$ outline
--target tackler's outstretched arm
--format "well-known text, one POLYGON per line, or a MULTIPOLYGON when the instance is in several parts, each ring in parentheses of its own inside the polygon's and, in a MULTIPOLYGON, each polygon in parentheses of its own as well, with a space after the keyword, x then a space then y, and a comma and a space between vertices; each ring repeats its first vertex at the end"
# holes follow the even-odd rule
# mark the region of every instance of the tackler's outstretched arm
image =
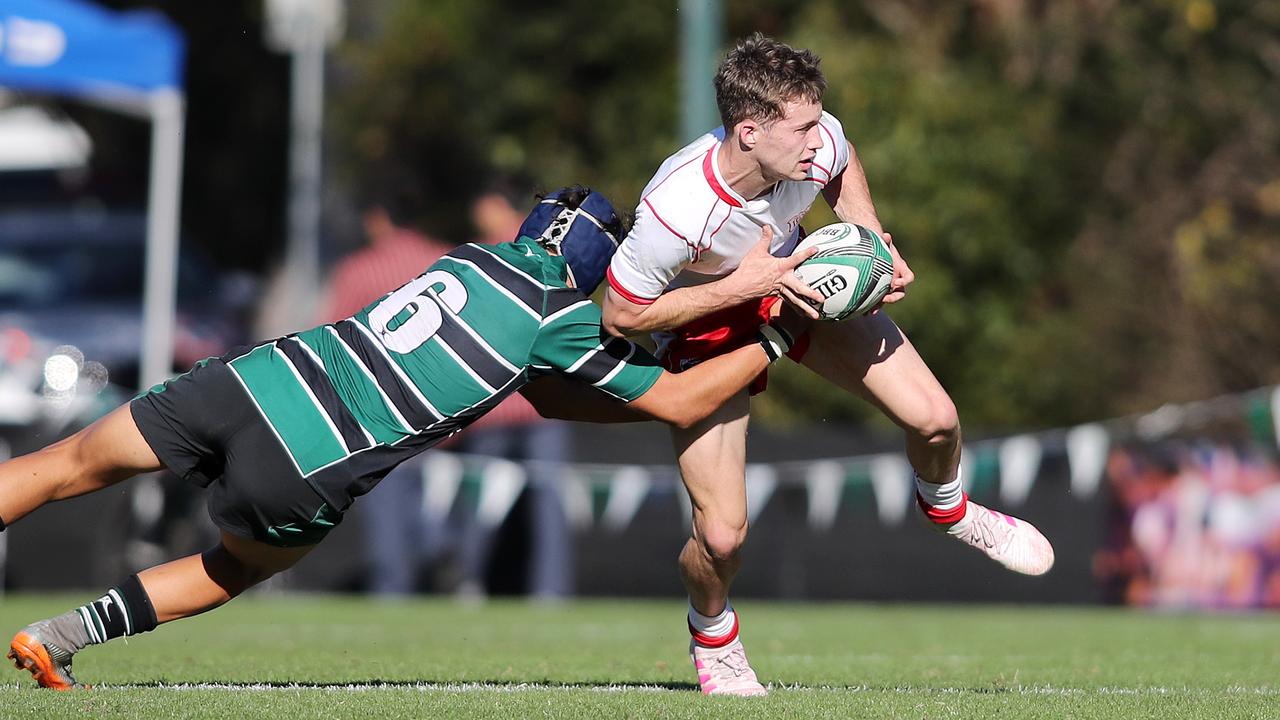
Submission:
POLYGON ((760 328, 757 341, 720 356, 712 358, 679 373, 663 372, 658 379, 643 395, 625 404, 609 397, 595 388, 563 378, 551 377, 535 381, 521 391, 542 415, 553 418, 602 423, 632 422, 653 419, 683 428, 689 427, 705 418, 745 388, 774 361, 782 357, 801 334, 806 331, 810 321, 787 309, 776 319, 760 328))

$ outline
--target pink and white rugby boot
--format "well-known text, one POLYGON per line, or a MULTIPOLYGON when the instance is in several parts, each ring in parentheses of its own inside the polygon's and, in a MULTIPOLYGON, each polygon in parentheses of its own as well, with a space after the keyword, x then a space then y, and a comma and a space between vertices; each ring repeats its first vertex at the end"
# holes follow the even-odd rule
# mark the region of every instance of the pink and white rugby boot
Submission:
POLYGON ((700 687, 703 695, 762 696, 769 694, 760 683, 750 665, 740 639, 736 638, 724 646, 714 648, 702 646, 695 641, 691 641, 690 655, 698 674, 700 687))
POLYGON ((934 524, 937 528, 960 541, 982 552, 1009 570, 1028 575, 1042 575, 1052 568, 1055 558, 1053 546, 1035 526, 1027 522, 988 508, 966 499, 966 512, 960 520, 949 524, 934 524))

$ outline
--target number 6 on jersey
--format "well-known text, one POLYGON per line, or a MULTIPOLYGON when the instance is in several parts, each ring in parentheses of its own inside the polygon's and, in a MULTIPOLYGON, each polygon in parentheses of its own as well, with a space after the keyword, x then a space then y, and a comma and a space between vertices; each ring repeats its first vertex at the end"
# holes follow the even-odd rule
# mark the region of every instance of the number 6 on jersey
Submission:
POLYGON ((438 303, 443 303, 455 315, 462 310, 468 299, 466 288, 459 279, 447 271, 434 270, 419 277, 394 292, 368 312, 368 323, 381 343, 388 349, 402 354, 411 352, 426 342, 439 331, 442 323, 442 312, 438 303))

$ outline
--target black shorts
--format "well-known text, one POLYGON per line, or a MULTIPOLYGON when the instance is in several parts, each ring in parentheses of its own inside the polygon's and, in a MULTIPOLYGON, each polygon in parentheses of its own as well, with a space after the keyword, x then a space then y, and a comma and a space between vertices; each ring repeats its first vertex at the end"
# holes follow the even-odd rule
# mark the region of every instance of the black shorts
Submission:
POLYGON ((208 512, 214 523, 222 530, 277 546, 290 547, 316 544, 341 520, 342 512, 325 501, 302 476, 241 385, 223 361, 215 358, 199 362, 191 371, 154 388, 132 400, 130 407, 136 426, 162 463, 179 477, 209 489, 208 512))

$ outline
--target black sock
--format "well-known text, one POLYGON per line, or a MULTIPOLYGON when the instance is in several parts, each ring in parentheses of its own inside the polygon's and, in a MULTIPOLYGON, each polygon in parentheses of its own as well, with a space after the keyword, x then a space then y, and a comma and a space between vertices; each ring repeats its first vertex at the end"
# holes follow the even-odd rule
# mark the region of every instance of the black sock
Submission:
POLYGON ((89 644, 99 644, 120 636, 134 635, 152 630, 157 626, 157 620, 153 606, 137 576, 132 575, 119 585, 111 589, 103 597, 76 609, 89 636, 89 644))

